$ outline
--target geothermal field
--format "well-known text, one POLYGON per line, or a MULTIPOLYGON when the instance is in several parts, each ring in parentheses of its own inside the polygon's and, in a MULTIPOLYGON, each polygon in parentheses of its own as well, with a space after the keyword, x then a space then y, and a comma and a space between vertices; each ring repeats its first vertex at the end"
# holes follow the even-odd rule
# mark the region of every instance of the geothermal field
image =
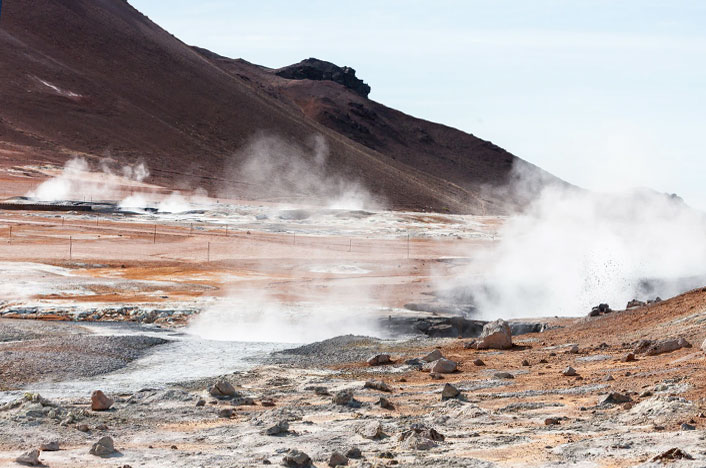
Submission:
MULTIPOLYGON (((581 237, 559 221, 567 216, 544 213, 540 204, 531 219, 365 209, 352 200, 337 200, 339 206, 209 197, 201 191, 177 192, 143 182, 136 167, 116 173, 95 170, 75 161, 64 167, 16 167, 3 172, 4 201, 0 205, 0 272, 0 466, 98 467, 333 466, 456 466, 460 467, 569 466, 705 466, 704 331, 706 295, 687 260, 675 261, 673 274, 657 278, 646 261, 606 267, 601 257, 582 258, 583 249, 554 251, 544 231, 581 237), (567 284, 547 284, 547 267, 533 258, 542 248, 548 265, 566 269, 567 284), (597 292, 626 303, 590 304, 597 292), (572 290, 574 268, 591 280, 572 290), (615 289, 600 287, 617 277, 634 279, 615 289)), ((621 252, 645 253, 620 245, 621 252)))

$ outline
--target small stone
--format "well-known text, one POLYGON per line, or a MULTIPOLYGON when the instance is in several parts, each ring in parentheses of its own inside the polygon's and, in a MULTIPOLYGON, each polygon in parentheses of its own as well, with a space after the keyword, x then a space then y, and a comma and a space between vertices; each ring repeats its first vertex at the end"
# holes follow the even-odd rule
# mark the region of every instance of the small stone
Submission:
POLYGON ((271 436, 286 434, 289 430, 289 425, 287 420, 281 420, 276 423, 265 429, 265 434, 271 436))
POLYGON ((514 375, 508 372, 499 372, 494 374, 494 377, 498 379, 513 379, 515 378, 514 375))
POLYGON ((328 466, 333 467, 345 465, 349 464, 348 463, 348 458, 344 455, 338 451, 334 451, 331 455, 328 462, 328 466))
POLYGON ((429 353, 425 356, 420 359, 423 361, 428 362, 432 362, 440 359, 444 357, 439 349, 435 349, 429 353))
POLYGON ((371 357, 367 360, 368 365, 373 366, 377 366, 381 365, 390 364, 391 362, 390 355, 385 353, 380 353, 382 354, 377 354, 371 357))
POLYGON ((392 410, 396 409, 395 408, 392 402, 390 402, 387 398, 381 397, 380 397, 376 404, 385 409, 392 410))
POLYGON ((563 370, 562 373, 565 376, 573 376, 577 375, 577 374, 576 370, 573 367, 569 366, 563 370))
POLYGON ((271 399, 262 399, 261 401, 261 405, 264 407, 273 407, 275 406, 275 402, 271 399))
POLYGON ((485 366, 485 362, 480 359, 477 359, 473 361, 473 364, 476 366, 485 366))
POLYGON ((559 419, 555 417, 545 418, 544 424, 548 426, 551 425, 558 425, 559 423, 559 419))
POLYGON ((357 432, 364 438, 372 440, 381 438, 384 434, 382 424, 378 421, 373 421, 358 428, 357 432))
POLYGON ((81 431, 82 432, 89 432, 89 427, 87 424, 83 423, 81 424, 79 424, 76 426, 77 430, 81 431))
POLYGON ((612 381, 616 380, 612 377, 613 376, 609 374, 602 378, 603 381, 612 381))
POLYGON ((455 372, 457 369, 457 363, 453 361, 443 358, 441 358, 426 365, 425 368, 426 369, 433 373, 446 374, 455 372))
POLYGON ((638 396, 641 398, 645 398, 649 397, 653 395, 652 391, 646 390, 648 391, 644 391, 638 396))
POLYGON ((343 406, 348 405, 353 401, 353 394, 352 390, 343 390, 338 392, 333 396, 332 401, 334 404, 343 406))
POLYGON ((310 457, 305 453, 296 449, 292 449, 283 457, 282 464, 285 466, 296 468, 303 468, 312 466, 312 461, 310 457))
POLYGON ((206 402, 203 398, 200 398, 196 403, 196 407, 201 407, 205 406, 206 402))
POLYGON ((433 372, 429 374, 432 380, 443 380, 444 377, 441 374, 433 372))
POLYGON ((469 342, 464 343, 463 348, 466 349, 475 349, 476 345, 476 340, 472 340, 469 342))
POLYGON ((228 419, 232 417, 234 413, 235 412, 233 408, 223 408, 218 411, 218 415, 220 418, 224 418, 228 419))
POLYGON ((598 405, 603 406, 615 404, 627 403, 632 401, 630 397, 626 395, 616 392, 612 392, 599 399, 598 405))
POLYGON ((441 393, 441 397, 442 401, 449 399, 456 398, 462 393, 455 386, 449 383, 446 383, 443 388, 441 393))
POLYGON ((321 396, 328 396, 332 395, 330 393, 326 387, 318 386, 313 388, 315 394, 321 396))
POLYGON ((94 390, 91 395, 91 409, 94 411, 103 411, 107 410, 114 404, 114 400, 108 397, 100 390, 94 390))
POLYGON ((351 447, 346 451, 345 456, 350 459, 358 459, 362 458, 362 454, 361 450, 357 447, 351 447))
POLYGON ((579 353, 579 349, 578 345, 572 345, 571 348, 566 351, 566 354, 577 354, 579 353))
POLYGON ((39 460, 40 450, 34 449, 23 454, 16 458, 15 461, 20 464, 30 466, 40 466, 43 464, 39 460))
POLYGON ((675 460, 693 460, 693 457, 679 448, 672 448, 659 455, 655 456, 652 460, 654 462, 659 462, 675 460))
POLYGON ((681 429, 682 430, 687 431, 691 431, 696 429, 696 426, 693 425, 688 423, 682 423, 680 427, 681 429))
POLYGON ((52 441, 45 443, 41 444, 40 449, 40 451, 59 451, 60 449, 58 441, 52 441))
POLYGON ((529 361, 525 359, 521 363, 522 366, 526 367, 530 366, 530 365, 529 361))
POLYGON ((116 453, 113 440, 111 437, 106 436, 103 437, 97 442, 93 444, 89 452, 90 454, 101 457, 107 457, 115 453, 116 453))
POLYGON ((636 361, 635 354, 633 353, 629 353, 623 358, 623 362, 632 362, 636 361))
POLYGON ((540 360, 539 363, 545 364, 548 363, 547 359, 544 359, 544 358, 540 360))
POLYGON ((99 424, 95 426, 95 429, 101 431, 105 431, 109 429, 109 427, 105 424, 99 424))
POLYGON ((392 392, 392 390, 385 382, 381 381, 366 381, 363 388, 376 390, 384 392, 392 392))
POLYGON ((237 392, 231 383, 224 379, 220 379, 222 380, 217 381, 215 385, 209 389, 209 393, 213 396, 219 398, 230 397, 235 396, 237 392))

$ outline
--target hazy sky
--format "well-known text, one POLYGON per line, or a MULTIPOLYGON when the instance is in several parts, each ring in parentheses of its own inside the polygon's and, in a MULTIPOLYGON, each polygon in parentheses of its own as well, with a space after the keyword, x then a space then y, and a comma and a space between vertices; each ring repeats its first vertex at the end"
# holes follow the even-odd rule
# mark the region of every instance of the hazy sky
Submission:
POLYGON ((691 205, 706 209, 706 1, 607 0, 581 1, 559 0, 418 1, 388 0, 346 2, 273 0, 246 1, 202 0, 130 0, 131 4, 185 42, 270 67, 280 67, 312 56, 352 67, 373 88, 369 98, 418 117, 450 125, 489 140, 575 184, 599 191, 642 185, 683 196, 691 205))

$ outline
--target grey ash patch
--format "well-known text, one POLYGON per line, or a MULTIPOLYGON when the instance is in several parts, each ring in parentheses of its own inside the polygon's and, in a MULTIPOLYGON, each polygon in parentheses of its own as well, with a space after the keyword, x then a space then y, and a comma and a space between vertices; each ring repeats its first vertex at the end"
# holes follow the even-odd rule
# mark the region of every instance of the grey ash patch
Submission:
POLYGON ((4 377, 2 384, 3 390, 17 389, 31 382, 46 381, 56 381, 80 377, 87 377, 110 373, 123 367, 140 356, 150 348, 168 342, 162 338, 143 336, 115 336, 73 335, 64 337, 51 337, 0 344, 0 369, 4 377))

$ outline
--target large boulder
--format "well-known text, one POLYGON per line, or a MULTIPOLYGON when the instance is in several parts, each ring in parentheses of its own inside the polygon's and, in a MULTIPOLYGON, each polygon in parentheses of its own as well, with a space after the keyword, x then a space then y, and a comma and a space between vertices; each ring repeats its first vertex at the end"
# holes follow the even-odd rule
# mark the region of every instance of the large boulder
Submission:
POLYGON ((35 449, 21 455, 15 459, 16 463, 23 465, 30 466, 43 466, 39 458, 40 450, 35 449))
POLYGON ((512 336, 509 324, 501 319, 488 323, 484 326, 480 337, 476 345, 476 349, 507 349, 512 348, 512 336))
POLYGON ((385 353, 380 353, 382 354, 377 354, 370 357, 367 361, 368 365, 373 366, 383 365, 391 363, 391 359, 389 354, 385 353))
POLYGON ((237 393, 235 389, 231 383, 226 380, 222 379, 218 381, 209 389, 209 393, 213 396, 219 398, 234 397, 237 393))
POLYGON ((91 409, 94 411, 105 411, 109 409, 113 404, 114 400, 108 397, 100 390, 94 390, 91 395, 91 409))
POLYGON ((282 463, 285 466, 298 468, 302 468, 309 467, 313 466, 311 458, 305 453, 299 450, 293 449, 288 451, 283 458, 282 463))
POLYGON ((443 358, 442 358, 427 364, 423 369, 433 374, 443 374, 452 373, 457 370, 457 363, 453 361, 443 358))
POLYGON ((89 452, 90 454, 101 457, 109 457, 117 452, 114 447, 114 443, 112 437, 104 436, 97 442, 93 444, 89 452))
POLYGON ((672 352, 682 348, 691 348, 692 346, 687 340, 682 337, 672 339, 667 339, 658 341, 646 340, 642 340, 635 349, 635 354, 643 354, 651 356, 672 352))

